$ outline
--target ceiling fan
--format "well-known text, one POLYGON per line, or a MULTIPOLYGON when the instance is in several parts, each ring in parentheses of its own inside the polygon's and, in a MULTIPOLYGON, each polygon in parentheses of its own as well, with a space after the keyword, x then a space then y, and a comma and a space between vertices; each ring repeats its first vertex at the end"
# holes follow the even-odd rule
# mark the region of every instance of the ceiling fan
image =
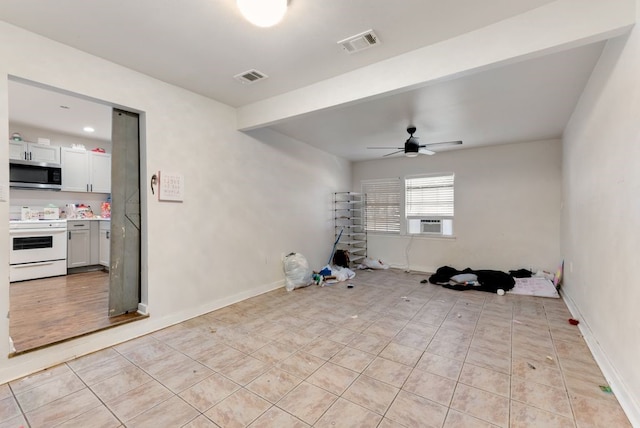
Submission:
POLYGON ((399 153, 404 152, 405 156, 410 157, 414 157, 420 154, 432 155, 436 153, 428 148, 436 146, 458 145, 462 144, 462 140, 424 144, 419 144, 417 140, 419 138, 413 135, 416 131, 416 126, 409 126, 406 131, 411 135, 404 144, 404 147, 368 147, 368 149, 376 149, 397 150, 395 151, 384 155, 383 157, 390 156, 399 153))

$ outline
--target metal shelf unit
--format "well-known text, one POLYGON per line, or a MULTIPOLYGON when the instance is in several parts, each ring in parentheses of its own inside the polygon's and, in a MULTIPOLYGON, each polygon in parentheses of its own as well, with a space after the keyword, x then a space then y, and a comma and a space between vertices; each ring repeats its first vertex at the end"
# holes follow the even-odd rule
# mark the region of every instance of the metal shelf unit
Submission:
POLYGON ((364 215, 365 195, 360 193, 348 192, 334 192, 334 239, 336 239, 342 230, 341 238, 336 248, 349 251, 350 262, 355 266, 363 262, 367 255, 367 245, 366 220, 364 215))

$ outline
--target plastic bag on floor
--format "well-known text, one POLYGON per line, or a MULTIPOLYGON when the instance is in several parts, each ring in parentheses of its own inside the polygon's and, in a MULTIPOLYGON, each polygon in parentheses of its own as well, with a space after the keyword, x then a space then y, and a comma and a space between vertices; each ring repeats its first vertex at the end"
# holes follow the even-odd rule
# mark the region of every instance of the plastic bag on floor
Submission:
POLYGON ((373 259, 369 257, 365 258, 365 259, 362 264, 358 265, 358 269, 369 269, 382 270, 389 269, 389 265, 380 260, 373 259))
POLYGON ((312 273, 307 260, 302 254, 296 253, 291 253, 285 257, 284 261, 285 283, 285 287, 288 292, 298 288, 306 287, 312 283, 312 273))
POLYGON ((326 265, 320 272, 327 271, 328 276, 333 276, 336 278, 326 279, 325 284, 333 284, 344 281, 349 280, 355 277, 355 272, 348 268, 338 266, 334 266, 326 265))

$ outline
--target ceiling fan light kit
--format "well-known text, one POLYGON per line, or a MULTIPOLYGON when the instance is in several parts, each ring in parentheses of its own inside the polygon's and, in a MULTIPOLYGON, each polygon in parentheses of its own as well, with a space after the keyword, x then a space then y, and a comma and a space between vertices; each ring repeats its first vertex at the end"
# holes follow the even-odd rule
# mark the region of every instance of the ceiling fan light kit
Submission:
POLYGON ((416 131, 416 126, 408 126, 407 131, 410 135, 408 139, 404 142, 404 147, 368 147, 368 149, 375 149, 396 150, 396 151, 383 155, 383 157, 391 156, 403 152, 406 157, 415 157, 419 154, 432 155, 437 153, 427 148, 432 146, 461 145, 463 141, 452 141, 424 144, 419 144, 416 137, 413 135, 416 131))
POLYGON ((288 0, 237 0, 237 5, 241 13, 250 23, 263 28, 274 26, 282 20, 287 10, 288 0))

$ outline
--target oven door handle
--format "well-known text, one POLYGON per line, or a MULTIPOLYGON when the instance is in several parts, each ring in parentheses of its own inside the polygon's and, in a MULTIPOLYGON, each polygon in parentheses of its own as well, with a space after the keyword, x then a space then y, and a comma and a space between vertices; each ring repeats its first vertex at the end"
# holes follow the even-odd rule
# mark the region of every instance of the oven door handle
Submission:
POLYGON ((44 262, 38 262, 19 264, 11 265, 12 268, 25 268, 39 266, 51 265, 54 264, 54 261, 48 261, 44 262))
POLYGON ((63 234, 67 232, 66 228, 53 228, 49 229, 16 229, 10 230, 10 236, 21 234, 19 235, 30 234, 46 235, 51 234, 63 234))

